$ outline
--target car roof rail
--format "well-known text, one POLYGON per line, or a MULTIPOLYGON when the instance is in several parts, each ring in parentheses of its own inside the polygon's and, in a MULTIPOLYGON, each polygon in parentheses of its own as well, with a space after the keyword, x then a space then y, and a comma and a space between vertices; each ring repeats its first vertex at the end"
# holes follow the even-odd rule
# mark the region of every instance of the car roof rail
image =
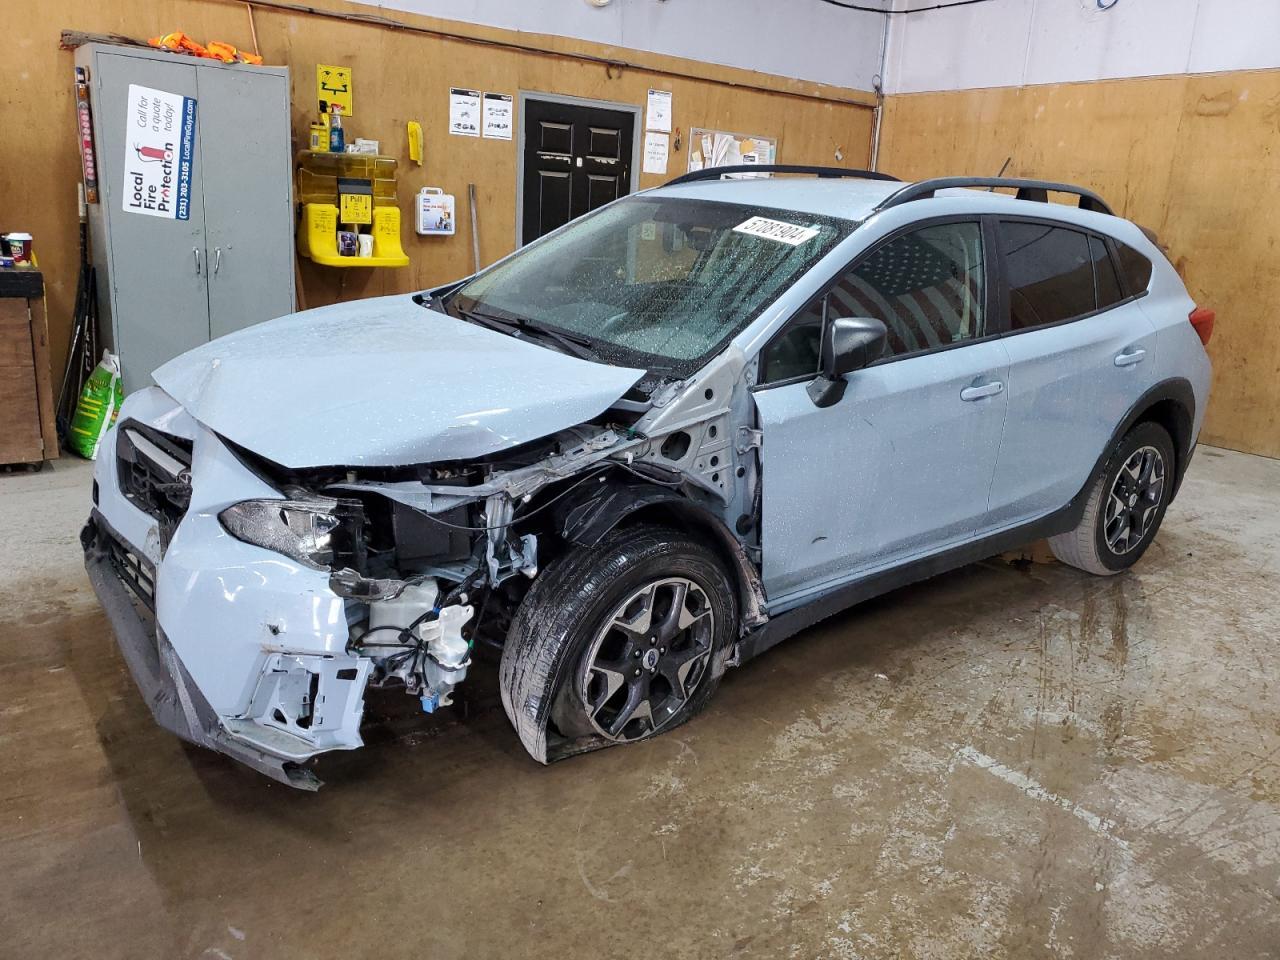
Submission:
POLYGON ((777 165, 745 164, 741 165, 711 167, 689 172, 667 182, 664 186, 708 180, 718 180, 725 175, 761 173, 802 174, 815 176, 819 178, 850 178, 881 181, 901 182, 899 178, 877 171, 810 165, 777 165))
POLYGON ((1089 211, 1113 215, 1112 209, 1099 195, 1085 188, 1069 184, 1047 181, 998 177, 972 177, 957 176, 928 179, 909 184, 884 200, 877 207, 877 212, 917 200, 933 198, 938 190, 971 187, 1006 188, 1017 190, 1015 199, 1048 203, 1048 192, 1073 194, 1079 198, 1079 208, 1089 211))

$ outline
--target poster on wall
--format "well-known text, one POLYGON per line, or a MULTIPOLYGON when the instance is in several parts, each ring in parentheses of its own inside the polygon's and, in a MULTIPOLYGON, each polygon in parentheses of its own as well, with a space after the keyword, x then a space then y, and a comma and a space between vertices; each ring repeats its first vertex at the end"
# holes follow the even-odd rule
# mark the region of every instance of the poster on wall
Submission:
POLYGON ((672 92, 649 88, 647 98, 646 129, 656 131, 670 133, 672 129, 672 92))
POLYGON ((643 163, 643 172, 647 174, 654 174, 665 175, 667 171, 669 144, 669 134, 657 132, 646 132, 644 144, 643 163))
POLYGON ((132 84, 128 88, 122 204, 125 212, 177 220, 188 220, 190 216, 196 122, 196 99, 132 84))
POLYGON ((483 97, 483 138, 512 140, 513 95, 486 92, 483 97))
POLYGON ((480 125, 481 121, 481 91, 458 88, 450 88, 449 109, 449 134, 476 137, 481 135, 480 125))

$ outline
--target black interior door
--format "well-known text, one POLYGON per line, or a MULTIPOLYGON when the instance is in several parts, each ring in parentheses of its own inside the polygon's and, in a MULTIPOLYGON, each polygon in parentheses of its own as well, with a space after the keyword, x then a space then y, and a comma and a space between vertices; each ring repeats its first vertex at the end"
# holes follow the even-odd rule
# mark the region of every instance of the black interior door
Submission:
POLYGON ((522 224, 522 242, 527 243, 600 206, 629 193, 635 114, 605 108, 530 99, 526 100, 523 130, 524 170, 522 224))

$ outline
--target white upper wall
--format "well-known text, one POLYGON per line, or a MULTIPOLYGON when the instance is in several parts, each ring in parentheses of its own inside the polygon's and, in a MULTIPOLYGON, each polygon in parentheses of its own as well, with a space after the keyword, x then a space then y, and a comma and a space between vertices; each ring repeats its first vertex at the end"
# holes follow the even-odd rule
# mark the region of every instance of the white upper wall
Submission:
MULTIPOLYGON (((890 94, 1276 67, 1280 66, 1280 0, 1118 0, 1110 10, 1099 10, 1098 0, 991 0, 958 8, 892 16, 885 88, 890 94)), ((929 6, 940 0, 896 0, 896 10, 929 6)))
MULTIPOLYGON (((815 0, 613 0, 601 8, 583 0, 360 0, 389 11, 402 11, 515 30, 555 35, 755 70, 772 74, 870 91, 880 69, 884 22, 883 14, 848 10, 815 0)), ((862 5, 887 8, 890 0, 859 0, 862 5)))

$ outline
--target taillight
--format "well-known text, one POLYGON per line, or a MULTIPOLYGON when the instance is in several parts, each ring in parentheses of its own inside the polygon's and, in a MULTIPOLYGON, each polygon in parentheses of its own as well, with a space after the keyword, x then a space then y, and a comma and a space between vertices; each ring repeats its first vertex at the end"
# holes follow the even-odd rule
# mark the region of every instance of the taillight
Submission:
POLYGON ((1208 344, 1213 334, 1216 316, 1215 310, 1198 307, 1189 314, 1189 320, 1204 345, 1208 344))

